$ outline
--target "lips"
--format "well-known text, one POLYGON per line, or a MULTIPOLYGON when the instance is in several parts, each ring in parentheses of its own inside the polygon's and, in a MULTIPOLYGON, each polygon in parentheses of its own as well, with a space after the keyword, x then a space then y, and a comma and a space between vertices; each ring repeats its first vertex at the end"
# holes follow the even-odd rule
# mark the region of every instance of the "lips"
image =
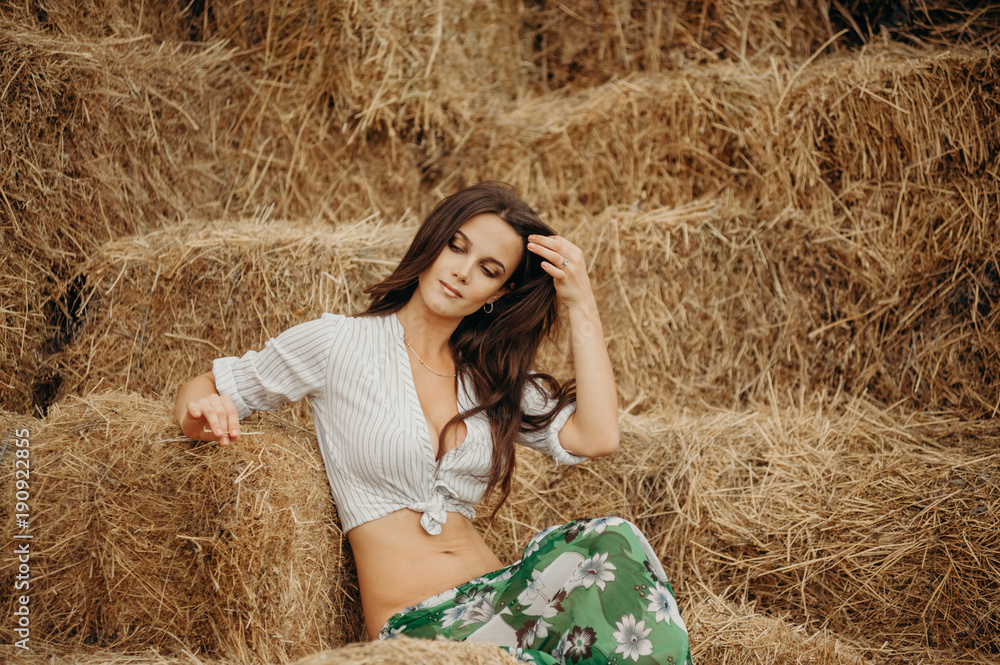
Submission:
POLYGON ((461 293, 442 280, 439 280, 439 282, 448 294, 452 297, 459 298, 463 297, 461 293))

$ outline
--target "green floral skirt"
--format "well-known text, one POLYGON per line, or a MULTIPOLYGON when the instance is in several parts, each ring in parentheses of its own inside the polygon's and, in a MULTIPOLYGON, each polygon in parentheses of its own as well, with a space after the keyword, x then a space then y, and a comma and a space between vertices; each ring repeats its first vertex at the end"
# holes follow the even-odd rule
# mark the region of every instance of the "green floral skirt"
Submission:
POLYGON ((633 524, 614 516, 600 519, 578 520, 542 531, 530 541, 519 562, 436 595, 391 617, 381 631, 380 640, 403 634, 411 637, 494 642, 522 661, 545 664, 564 663, 581 664, 614 663, 690 665, 688 634, 662 567, 646 538, 633 524))

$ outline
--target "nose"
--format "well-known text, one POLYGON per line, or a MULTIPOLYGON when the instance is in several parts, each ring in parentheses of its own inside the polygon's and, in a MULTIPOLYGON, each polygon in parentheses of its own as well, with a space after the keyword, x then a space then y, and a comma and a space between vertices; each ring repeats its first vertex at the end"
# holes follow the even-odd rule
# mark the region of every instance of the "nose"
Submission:
POLYGON ((455 278, 463 283, 467 282, 468 277, 474 266, 474 261, 470 258, 466 258, 456 264, 453 268, 452 274, 455 278))

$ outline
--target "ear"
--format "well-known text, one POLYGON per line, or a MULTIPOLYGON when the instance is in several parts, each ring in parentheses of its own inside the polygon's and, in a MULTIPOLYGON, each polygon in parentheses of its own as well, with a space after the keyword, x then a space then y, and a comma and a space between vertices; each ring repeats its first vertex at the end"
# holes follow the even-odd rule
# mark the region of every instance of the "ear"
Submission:
POLYGON ((492 296, 486 301, 489 303, 493 303, 497 300, 513 290, 515 286, 514 282, 510 282, 502 287, 492 296))

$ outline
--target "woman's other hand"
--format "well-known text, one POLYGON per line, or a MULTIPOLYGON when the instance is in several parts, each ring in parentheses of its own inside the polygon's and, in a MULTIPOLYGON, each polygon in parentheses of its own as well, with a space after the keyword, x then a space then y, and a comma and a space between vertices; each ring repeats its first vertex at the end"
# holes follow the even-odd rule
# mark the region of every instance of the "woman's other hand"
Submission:
POLYGON ((590 307, 595 304, 595 300, 587 271, 583 253, 581 249, 561 236, 550 236, 530 235, 527 248, 545 260, 540 264, 544 270, 553 277, 553 282, 560 300, 569 308, 580 306, 590 307))
POLYGON ((228 395, 220 395, 216 390, 213 373, 209 372, 198 376, 183 385, 179 391, 175 401, 175 419, 185 435, 195 440, 216 441, 225 446, 231 441, 238 440, 240 434, 238 413, 232 400, 228 395))

